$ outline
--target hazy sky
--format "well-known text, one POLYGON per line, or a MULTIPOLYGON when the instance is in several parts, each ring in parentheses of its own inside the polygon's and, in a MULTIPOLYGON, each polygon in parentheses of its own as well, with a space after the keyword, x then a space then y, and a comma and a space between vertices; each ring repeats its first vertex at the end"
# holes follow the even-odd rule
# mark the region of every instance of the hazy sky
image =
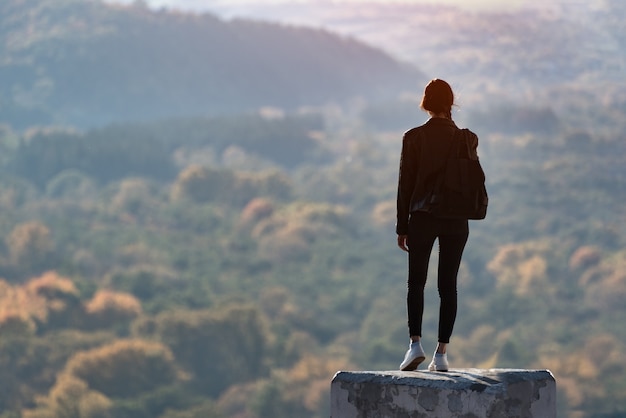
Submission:
MULTIPOLYGON (((218 8, 230 5, 246 3, 251 4, 253 3, 257 5, 262 4, 299 3, 329 1, 340 3, 384 3, 388 4, 399 3, 424 3, 453 5, 474 10, 479 9, 488 9, 507 10, 516 9, 522 6, 528 6, 549 3, 555 0, 464 0, 145 0, 150 6, 159 7, 163 6, 196 10, 218 8)), ((108 0, 112 2, 131 3, 134 0, 108 0)))

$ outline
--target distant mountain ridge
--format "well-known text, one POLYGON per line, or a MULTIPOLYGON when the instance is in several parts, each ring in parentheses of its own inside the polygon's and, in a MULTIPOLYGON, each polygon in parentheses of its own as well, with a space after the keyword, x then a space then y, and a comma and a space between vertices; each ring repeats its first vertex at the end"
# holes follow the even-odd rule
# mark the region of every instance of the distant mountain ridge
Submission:
POLYGON ((164 117, 247 111, 263 106, 290 108, 346 100, 356 96, 387 98, 395 96, 404 89, 412 90, 423 82, 424 76, 414 68, 398 62, 384 52, 354 40, 320 30, 244 20, 225 21, 209 14, 200 15, 173 11, 154 11, 138 3, 132 6, 116 6, 97 1, 75 0, 4 0, 0 5, 0 35, 4 41, 0 45, 0 122, 17 127, 26 127, 33 124, 64 124, 86 127, 119 121, 156 119, 164 117))
MULTIPOLYGON (((510 102, 524 101, 529 104, 562 102, 564 106, 557 112, 563 115, 570 114, 573 98, 585 96, 599 100, 614 108, 626 108, 626 86, 624 75, 626 67, 626 3, 622 0, 592 0, 585 2, 560 0, 528 1, 516 11, 487 12, 477 8, 468 10, 452 7, 442 2, 385 2, 364 0, 357 2, 340 1, 270 2, 250 0, 243 2, 217 2, 209 7, 225 17, 235 15, 330 29, 334 32, 356 37, 415 64, 430 77, 441 77, 452 83, 460 99, 457 104, 466 109, 484 107, 484 100, 510 102)), ((586 127, 588 122, 575 116, 570 122, 586 127)), ((192 6, 190 1, 178 0, 177 4, 192 6)))

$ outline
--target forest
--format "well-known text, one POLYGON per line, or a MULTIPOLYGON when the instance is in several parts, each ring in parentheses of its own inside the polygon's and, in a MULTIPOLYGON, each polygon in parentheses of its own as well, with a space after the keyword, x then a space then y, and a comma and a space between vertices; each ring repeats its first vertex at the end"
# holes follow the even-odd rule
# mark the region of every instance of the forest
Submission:
POLYGON ((241 19, 225 21, 209 13, 189 14, 171 10, 152 11, 139 1, 128 7, 106 4, 99 0, 3 0, 0 4, 0 35, 4 41, 0 43, 0 110, 13 126, 24 129, 32 125, 66 125, 87 128, 118 122, 151 121, 155 119, 213 114, 231 114, 267 106, 290 108, 346 101, 356 95, 371 99, 395 97, 403 86, 425 77, 413 66, 400 63, 383 51, 351 38, 339 36, 324 30, 241 19))
MULTIPOLYGON (((395 245, 395 200, 402 131, 427 119, 409 94, 379 100, 351 100, 290 108, 242 105, 238 112, 178 115, 83 126, 50 122, 46 117, 28 126, 2 112, 0 131, 0 418, 328 418, 330 381, 337 370, 395 370, 406 348, 406 257, 395 245)), ((626 415, 626 305, 626 204, 626 109, 617 84, 611 91, 562 86, 550 101, 505 101, 471 107, 473 94, 452 114, 457 124, 474 130, 480 139, 478 152, 486 172, 490 204, 486 220, 473 222, 459 277, 459 314, 449 353, 452 368, 549 368, 557 380, 559 416, 606 418, 626 415), (581 120, 599 120, 603 124, 583 126, 581 120)), ((427 289, 424 341, 427 352, 434 351, 437 325, 436 248, 427 289)), ((133 14, 137 6, 114 9, 133 14)))

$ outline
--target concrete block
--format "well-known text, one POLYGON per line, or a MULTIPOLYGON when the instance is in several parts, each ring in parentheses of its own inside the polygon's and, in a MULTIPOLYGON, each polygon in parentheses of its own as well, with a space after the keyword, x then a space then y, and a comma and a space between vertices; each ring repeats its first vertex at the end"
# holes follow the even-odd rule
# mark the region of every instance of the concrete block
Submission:
POLYGON ((452 369, 448 372, 439 372, 417 371, 413 372, 387 371, 338 372, 334 377, 331 384, 331 418, 453 418, 556 418, 556 382, 550 370, 498 369, 452 369))

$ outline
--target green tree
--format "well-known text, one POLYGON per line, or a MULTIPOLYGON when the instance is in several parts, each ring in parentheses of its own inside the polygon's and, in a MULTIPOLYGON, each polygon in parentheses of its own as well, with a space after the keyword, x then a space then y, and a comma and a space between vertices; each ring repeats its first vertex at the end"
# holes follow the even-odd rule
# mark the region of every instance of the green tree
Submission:
POLYGON ((92 299, 86 304, 85 309, 86 317, 85 319, 87 328, 94 329, 94 328, 109 327, 128 324, 142 313, 142 309, 140 301, 133 296, 127 293, 108 291, 110 290, 99 290, 94 295, 92 299))
POLYGON ((203 311, 175 311, 159 314, 155 319, 155 332, 164 343, 169 346, 179 362, 191 376, 191 384, 196 391, 214 397, 233 384, 262 376, 267 373, 265 361, 270 337, 268 329, 258 309, 245 305, 234 305, 203 311))
POLYGON ((112 398, 131 398, 165 385, 169 385, 178 379, 178 373, 173 355, 169 349, 160 343, 137 340, 118 340, 108 345, 75 354, 67 363, 65 370, 70 375, 84 381, 89 388, 112 398))
POLYGON ((91 390, 85 382, 69 374, 63 374, 58 377, 57 381, 50 391, 48 397, 41 400, 41 406, 34 410, 28 410, 24 412, 24 418, 113 418, 111 411, 112 401, 101 393, 91 390))
POLYGON ((5 240, 8 247, 11 262, 20 271, 30 274, 37 274, 51 267, 55 250, 55 244, 50 229, 43 223, 39 221, 31 221, 16 225, 5 240))

